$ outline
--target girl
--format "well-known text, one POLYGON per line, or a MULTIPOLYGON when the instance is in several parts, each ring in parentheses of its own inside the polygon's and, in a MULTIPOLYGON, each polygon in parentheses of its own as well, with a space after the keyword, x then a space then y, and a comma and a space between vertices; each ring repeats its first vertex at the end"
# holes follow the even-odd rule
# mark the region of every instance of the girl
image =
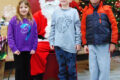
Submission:
POLYGON ((16 16, 15 16, 10 20, 8 28, 8 43, 10 47, 14 54, 15 66, 16 70, 15 75, 15 80, 30 80, 30 60, 31 54, 34 54, 37 46, 37 39, 38 41, 37 32, 37 26, 34 20, 33 19, 31 12, 29 2, 28 4, 27 0, 24 0, 20 1, 17 7, 17 12, 16 16))

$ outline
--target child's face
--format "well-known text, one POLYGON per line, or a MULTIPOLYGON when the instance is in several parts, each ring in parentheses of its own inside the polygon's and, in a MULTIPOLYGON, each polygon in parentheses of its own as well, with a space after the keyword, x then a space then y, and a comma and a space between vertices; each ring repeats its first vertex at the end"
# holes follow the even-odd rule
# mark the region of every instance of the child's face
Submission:
POLYGON ((89 1, 93 4, 96 4, 100 2, 100 0, 91 0, 89 1))
POLYGON ((72 1, 70 0, 60 0, 60 4, 63 5, 67 5, 72 1))
POLYGON ((19 9, 20 15, 24 16, 28 16, 27 15, 29 11, 29 7, 23 3, 21 3, 19 9))

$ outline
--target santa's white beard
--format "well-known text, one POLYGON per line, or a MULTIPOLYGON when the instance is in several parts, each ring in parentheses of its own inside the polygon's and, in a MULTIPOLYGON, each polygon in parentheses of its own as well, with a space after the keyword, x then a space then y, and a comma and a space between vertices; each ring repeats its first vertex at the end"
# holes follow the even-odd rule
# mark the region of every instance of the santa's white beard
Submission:
POLYGON ((59 7, 59 4, 55 2, 47 2, 43 4, 41 4, 41 9, 42 13, 47 19, 47 26, 45 30, 46 31, 45 38, 48 38, 49 36, 50 31, 51 27, 51 21, 52 17, 51 19, 53 13, 55 10, 55 9, 59 7))
POLYGON ((58 2, 54 1, 50 2, 47 2, 43 4, 41 4, 41 9, 43 14, 47 19, 51 19, 51 17, 55 9, 59 6, 58 2))
POLYGON ((42 11, 42 13, 48 20, 52 18, 51 17, 54 11, 56 6, 52 5, 46 5, 45 7, 41 9, 42 11))

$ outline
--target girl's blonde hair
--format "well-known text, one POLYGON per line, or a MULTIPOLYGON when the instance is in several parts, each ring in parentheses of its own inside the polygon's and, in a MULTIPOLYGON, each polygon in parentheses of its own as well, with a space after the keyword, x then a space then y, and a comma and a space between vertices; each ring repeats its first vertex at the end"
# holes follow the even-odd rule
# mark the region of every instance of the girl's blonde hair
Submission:
POLYGON ((33 18, 32 15, 30 5, 27 0, 21 0, 18 4, 16 12, 17 21, 18 20, 22 22, 23 18, 21 14, 20 13, 19 9, 21 4, 23 3, 29 7, 29 12, 28 10, 27 18, 28 20, 33 22, 33 18))

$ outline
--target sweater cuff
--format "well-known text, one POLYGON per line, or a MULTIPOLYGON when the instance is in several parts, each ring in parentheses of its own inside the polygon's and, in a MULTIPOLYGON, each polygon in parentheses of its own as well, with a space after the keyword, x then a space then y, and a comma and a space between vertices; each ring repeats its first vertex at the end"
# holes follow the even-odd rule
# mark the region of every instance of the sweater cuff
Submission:
POLYGON ((54 45, 54 43, 50 43, 50 46, 54 45))
POLYGON ((32 48, 32 50, 36 51, 36 48, 32 48))
POLYGON ((18 50, 15 46, 14 48, 11 49, 13 53, 18 50))

